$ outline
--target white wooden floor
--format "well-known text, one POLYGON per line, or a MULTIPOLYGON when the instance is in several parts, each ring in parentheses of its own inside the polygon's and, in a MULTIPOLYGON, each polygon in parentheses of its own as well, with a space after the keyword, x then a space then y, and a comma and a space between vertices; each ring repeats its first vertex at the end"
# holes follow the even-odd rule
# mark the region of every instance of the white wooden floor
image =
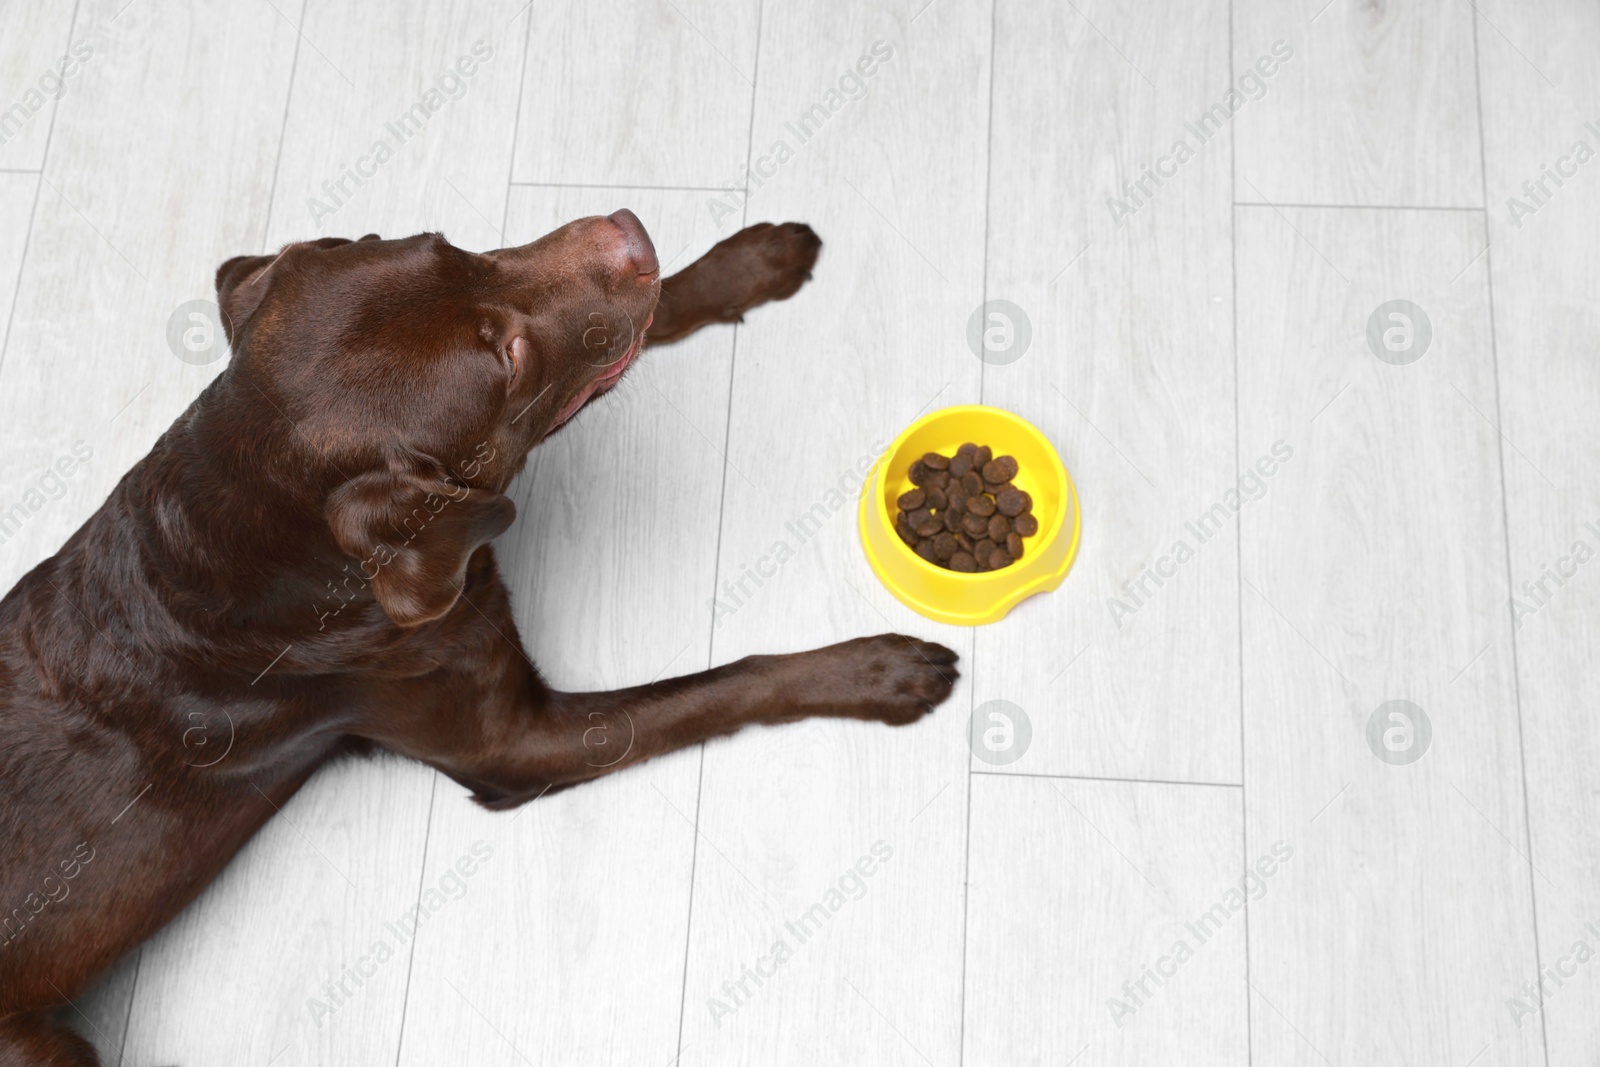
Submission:
POLYGON ((172 309, 205 296, 221 260, 315 235, 441 231, 471 249, 525 241, 577 215, 633 207, 677 266, 747 221, 804 219, 828 242, 814 282, 793 300, 651 356, 613 397, 532 463, 500 555, 534 656, 559 686, 611 687, 893 627, 961 650, 966 676, 949 706, 907 731, 823 721, 741 735, 503 815, 478 811, 448 779, 391 759, 319 775, 194 905, 68 1014, 114 1064, 1013 1065, 1594 1065, 1600 1056, 1600 578, 1600 365, 1594 358, 1600 288, 1600 7, 1589 0, 1203 0, 1183 5, 1081 0, 0 0, 0 229, 0 507, 43 501, 0 540, 0 588, 56 549, 222 364, 181 363, 165 341, 172 309), (845 473, 924 409, 980 401, 1018 411, 1053 438, 1083 495, 1084 548, 1066 585, 978 632, 924 622, 875 584, 844 510, 734 614, 714 625, 710 602, 845 473), (967 743, 969 715, 994 698, 1025 709, 1032 741, 1012 763, 976 760, 967 743), (969 317, 994 298, 1024 310, 1032 345, 1014 362, 980 362, 965 342, 969 317), (359 160, 440 79, 439 110, 375 170, 359 160), (61 489, 41 472, 81 441, 93 456, 61 489), (636 553, 641 527, 680 561, 670 568, 636 553), (809 937, 790 928, 817 903, 838 905, 809 937), (472 78, 445 78, 481 42, 472 78), (401 922, 421 902, 430 913, 413 938, 401 922), (800 115, 827 116, 802 142, 800 115))

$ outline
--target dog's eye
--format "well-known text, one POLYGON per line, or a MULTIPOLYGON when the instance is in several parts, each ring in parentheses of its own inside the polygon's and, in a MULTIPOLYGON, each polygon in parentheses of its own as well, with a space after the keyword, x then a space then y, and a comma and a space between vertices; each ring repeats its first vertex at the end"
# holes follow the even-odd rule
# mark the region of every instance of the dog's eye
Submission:
POLYGON ((529 343, 523 336, 516 336, 506 345, 505 353, 507 361, 510 367, 510 379, 508 385, 508 391, 514 390, 520 383, 530 358, 531 352, 529 343))

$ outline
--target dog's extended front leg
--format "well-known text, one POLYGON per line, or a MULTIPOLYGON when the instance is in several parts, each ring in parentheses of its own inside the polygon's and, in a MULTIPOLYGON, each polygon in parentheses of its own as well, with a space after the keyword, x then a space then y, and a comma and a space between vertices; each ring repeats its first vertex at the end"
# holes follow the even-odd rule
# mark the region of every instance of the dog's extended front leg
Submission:
POLYGON ((722 241, 686 269, 665 279, 647 340, 652 346, 675 342, 707 324, 739 322, 745 312, 761 304, 790 297, 809 279, 822 243, 810 227, 800 223, 761 223, 747 228, 722 241))
POLYGON ((487 698, 478 709, 442 722, 432 741, 417 744, 418 738, 385 739, 388 746, 428 762, 472 790, 480 804, 503 809, 752 724, 777 724, 814 716, 857 718, 899 725, 913 723, 948 697, 958 676, 955 653, 940 645, 887 633, 796 654, 751 657, 697 674, 611 692, 563 693, 544 689, 530 669, 487 698))

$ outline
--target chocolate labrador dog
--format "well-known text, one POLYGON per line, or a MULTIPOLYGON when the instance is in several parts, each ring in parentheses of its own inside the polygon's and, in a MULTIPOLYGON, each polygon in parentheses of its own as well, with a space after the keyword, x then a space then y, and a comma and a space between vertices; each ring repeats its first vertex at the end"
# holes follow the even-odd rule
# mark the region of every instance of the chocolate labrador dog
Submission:
POLYGON ((648 341, 660 345, 799 290, 822 244, 806 225, 755 225, 722 242, 682 272, 663 280, 650 238, 631 211, 578 220, 530 244, 474 255, 432 233, 400 240, 319 240, 222 264, 216 289, 233 360, 57 554, 29 573, 0 605, 0 1066, 96 1064, 95 1052, 50 1015, 191 900, 321 765, 341 755, 383 749, 425 762, 469 789, 478 804, 502 810, 738 728, 822 715, 911 724, 950 695, 957 656, 941 646, 890 633, 796 654, 751 657, 701 673, 612 692, 566 693, 547 688, 522 648, 490 542, 514 522, 506 490, 533 448, 617 383, 648 341))

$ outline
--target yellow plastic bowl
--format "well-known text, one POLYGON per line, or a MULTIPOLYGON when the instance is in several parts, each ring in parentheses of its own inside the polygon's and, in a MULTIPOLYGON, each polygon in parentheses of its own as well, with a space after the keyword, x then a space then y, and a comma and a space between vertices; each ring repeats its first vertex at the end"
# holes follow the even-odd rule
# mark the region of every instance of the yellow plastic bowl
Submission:
POLYGON ((1034 426, 1012 413, 992 407, 969 405, 946 408, 923 417, 902 432, 876 464, 862 493, 858 523, 866 556, 877 577, 898 600, 929 619, 972 627, 998 621, 1026 597, 1058 588, 1071 567, 1078 547, 1082 520, 1074 485, 1048 439, 1034 426), (921 560, 893 529, 897 498, 913 487, 908 474, 913 462, 929 451, 953 455, 962 442, 991 446, 995 456, 1009 454, 1017 460, 1020 470, 1013 483, 1030 494, 1040 530, 1026 540, 1023 559, 999 572, 958 573, 921 560))

